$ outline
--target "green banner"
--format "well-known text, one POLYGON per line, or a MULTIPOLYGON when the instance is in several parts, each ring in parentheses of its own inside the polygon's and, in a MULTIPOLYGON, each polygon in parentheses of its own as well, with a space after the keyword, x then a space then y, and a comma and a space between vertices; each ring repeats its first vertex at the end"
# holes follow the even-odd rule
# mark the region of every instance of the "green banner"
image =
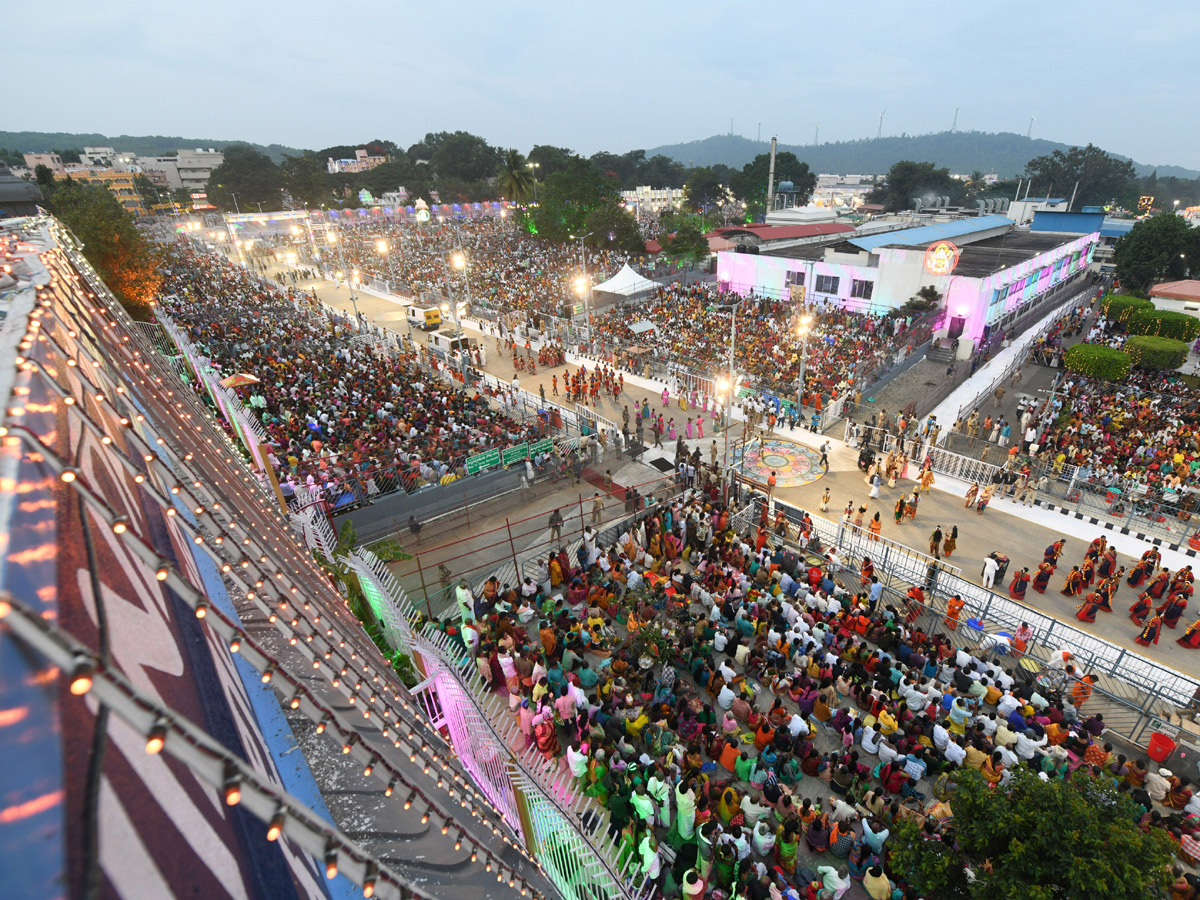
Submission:
POLYGON ((553 450, 553 442, 551 438, 547 437, 540 440, 529 445, 529 455, 532 456, 539 454, 551 453, 553 450))
POLYGON ((518 461, 525 459, 529 452, 528 444, 523 443, 518 445, 504 449, 502 455, 502 465, 507 466, 518 461))
POLYGON ((475 474, 486 469, 500 464, 500 450, 494 449, 468 458, 465 466, 467 474, 475 474))

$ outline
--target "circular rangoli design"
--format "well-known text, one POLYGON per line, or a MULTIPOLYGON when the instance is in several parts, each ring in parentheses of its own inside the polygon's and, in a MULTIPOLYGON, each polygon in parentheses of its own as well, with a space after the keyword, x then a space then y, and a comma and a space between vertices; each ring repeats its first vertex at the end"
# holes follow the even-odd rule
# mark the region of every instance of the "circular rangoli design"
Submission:
POLYGON ((750 440, 746 445, 743 459, 743 448, 740 442, 731 449, 734 470, 752 481, 765 485, 771 472, 776 472, 776 487, 790 487, 806 485, 815 481, 827 471, 826 467, 819 465, 820 454, 794 442, 771 438, 750 440))

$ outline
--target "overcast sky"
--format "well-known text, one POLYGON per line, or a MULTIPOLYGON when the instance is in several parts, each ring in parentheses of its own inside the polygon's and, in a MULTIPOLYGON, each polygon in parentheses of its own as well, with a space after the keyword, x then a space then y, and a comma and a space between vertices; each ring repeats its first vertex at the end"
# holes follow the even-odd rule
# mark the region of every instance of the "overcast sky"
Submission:
POLYGON ((562 145, 586 154, 602 149, 621 151, 697 139, 733 130, 748 137, 777 135, 786 143, 809 143, 818 120, 822 142, 873 136, 884 108, 884 135, 948 130, 957 105, 959 129, 1025 133, 1034 114, 1033 136, 1071 143, 1094 143, 1142 162, 1200 167, 1200 118, 1194 115, 1194 55, 1200 39, 1200 0, 1118 3, 1108 0, 1044 0, 821 3, 607 0, 603 3, 447 2, 353 4, 214 0, 191 4, 126 0, 113 4, 58 0, 51 4, 11 3, 4 13, 11 102, 2 127, 13 130, 179 135, 196 138, 239 139, 316 149, 380 137, 408 146, 429 131, 467 129, 501 146, 562 145))

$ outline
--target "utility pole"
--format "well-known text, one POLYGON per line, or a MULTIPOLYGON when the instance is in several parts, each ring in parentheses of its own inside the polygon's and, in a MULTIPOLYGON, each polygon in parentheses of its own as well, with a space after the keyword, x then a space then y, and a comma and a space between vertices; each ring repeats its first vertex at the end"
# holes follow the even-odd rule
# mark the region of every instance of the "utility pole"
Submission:
POLYGON ((770 143, 770 157, 766 204, 766 213, 768 214, 773 208, 774 184, 775 165, 777 146, 777 138, 773 136, 770 143))
POLYGON ((883 119, 886 112, 886 107, 879 115, 879 119, 877 131, 877 139, 881 139, 882 123, 883 119))
POLYGON ((952 133, 956 131, 957 119, 959 111, 959 107, 956 106, 953 120, 951 130, 952 133))

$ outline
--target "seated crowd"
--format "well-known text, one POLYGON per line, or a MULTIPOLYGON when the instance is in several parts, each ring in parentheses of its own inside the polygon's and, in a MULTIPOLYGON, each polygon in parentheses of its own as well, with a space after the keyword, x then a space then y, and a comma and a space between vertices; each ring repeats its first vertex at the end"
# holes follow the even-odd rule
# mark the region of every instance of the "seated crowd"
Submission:
MULTIPOLYGON (((514 227, 512 218, 481 217, 415 225, 374 222, 343 229, 344 263, 373 278, 406 284, 415 293, 432 290, 445 292, 448 274, 451 294, 466 300, 465 278, 473 304, 501 313, 560 313, 563 302, 575 296, 574 280, 581 275, 581 253, 578 243, 555 243, 539 239, 514 227), (447 261, 461 251, 467 266, 461 272, 447 267, 447 261), (381 254, 378 241, 385 241, 388 251, 381 254)), ((612 276, 628 261, 628 256, 618 251, 588 247, 583 249, 583 261, 593 283, 612 276)))
MULTIPOLYGON (((871 371, 893 363, 901 350, 909 347, 906 318, 856 313, 833 307, 800 311, 791 302, 751 297, 737 308, 735 363, 759 387, 792 396, 800 376, 802 348, 793 317, 803 312, 814 315, 804 363, 806 392, 831 398, 863 382, 871 371)), ((716 374, 727 371, 731 312, 721 306, 729 297, 708 284, 684 286, 675 284, 660 289, 639 305, 614 307, 598 318, 597 331, 601 348, 639 346, 649 347, 664 359, 689 359, 699 369, 716 374), (653 323, 654 331, 635 334, 630 327, 643 320, 653 323)))
MULTIPOLYGON (((589 528, 575 558, 558 549, 520 586, 488 581, 476 596, 464 583, 457 595, 462 621, 438 623, 473 652, 481 677, 507 700, 525 738, 605 810, 610 835, 619 837, 619 861, 662 886, 668 875, 686 898, 721 890, 725 896, 835 898, 858 882, 872 898, 920 896, 889 858, 888 840, 902 820, 913 817, 928 840, 952 839, 954 785, 968 768, 1002 791, 1017 767, 1029 767, 1050 780, 1087 776, 1111 779, 1143 809, 1141 827, 1166 829, 1189 854, 1200 806, 1188 780, 1113 750, 1102 716, 1083 711, 1091 692, 1052 693, 1017 676, 1006 655, 987 662, 997 643, 971 651, 951 645, 916 586, 897 606, 888 605, 875 574, 848 590, 840 584, 836 556, 794 553, 769 535, 764 522, 740 535, 706 473, 698 487, 654 508, 606 548, 589 528)), ((1071 653, 1059 650, 1053 664, 1076 684, 1071 653)))
POLYGON ((287 495, 301 484, 316 493, 348 490, 359 496, 384 490, 383 481, 399 481, 406 490, 454 476, 454 462, 483 449, 520 443, 530 436, 530 428, 492 409, 486 396, 435 380, 405 359, 382 358, 369 347, 352 341, 349 329, 331 316, 297 314, 294 291, 279 291, 252 274, 217 257, 179 245, 164 264, 160 305, 224 377, 243 372, 260 380, 239 390, 261 423, 271 444, 270 458, 287 495))

